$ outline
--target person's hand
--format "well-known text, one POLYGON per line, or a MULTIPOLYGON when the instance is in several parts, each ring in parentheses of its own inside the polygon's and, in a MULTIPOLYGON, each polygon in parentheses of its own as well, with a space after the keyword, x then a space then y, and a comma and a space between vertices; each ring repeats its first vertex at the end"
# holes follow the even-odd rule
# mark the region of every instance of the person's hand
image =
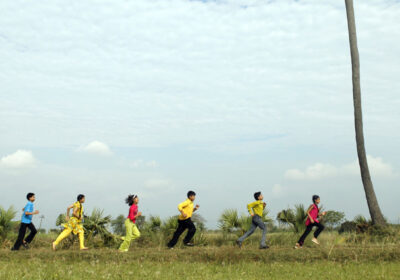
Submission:
POLYGON ((26 208, 22 208, 22 211, 26 210, 24 209, 26 208))
POLYGON ((263 203, 263 207, 265 208, 266 207, 266 203, 264 201, 263 203))
POLYGON ((67 221, 69 221, 70 217, 68 216, 66 216, 65 219, 67 221))
POLYGON ((310 219, 311 223, 315 223, 316 222, 312 219, 310 219))
POLYGON ((186 213, 182 213, 182 215, 185 219, 187 216, 187 214, 186 213))
POLYGON ((34 215, 39 214, 39 211, 37 210, 33 212, 34 215))
POLYGON ((139 217, 142 215, 142 212, 138 212, 136 216, 139 217))
POLYGON ((253 217, 254 215, 254 213, 249 214, 253 217))
POLYGON ((326 216, 326 211, 322 212, 323 217, 325 214, 326 216))
POLYGON ((195 207, 196 210, 199 209, 200 205, 197 204, 195 207))

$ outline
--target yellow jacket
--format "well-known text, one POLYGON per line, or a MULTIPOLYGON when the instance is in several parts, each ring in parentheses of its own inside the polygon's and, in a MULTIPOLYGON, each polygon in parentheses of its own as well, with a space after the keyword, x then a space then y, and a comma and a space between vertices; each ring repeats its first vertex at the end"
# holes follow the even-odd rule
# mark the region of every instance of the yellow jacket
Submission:
POLYGON ((183 214, 179 215, 178 219, 181 220, 185 220, 191 217, 193 213, 194 208, 193 203, 189 198, 188 199, 178 205, 178 209, 179 211, 183 211, 186 215, 186 217, 183 217, 183 214))
POLYGON ((264 202, 262 200, 258 200, 256 201, 251 203, 247 205, 248 212, 251 214, 253 213, 261 217, 262 217, 263 212, 264 208, 264 202))

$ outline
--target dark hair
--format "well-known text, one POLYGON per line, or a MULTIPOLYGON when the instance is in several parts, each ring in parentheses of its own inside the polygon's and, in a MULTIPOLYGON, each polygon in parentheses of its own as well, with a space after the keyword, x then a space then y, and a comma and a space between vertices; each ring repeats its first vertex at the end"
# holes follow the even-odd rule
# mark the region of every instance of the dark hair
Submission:
POLYGON ((86 196, 82 194, 79 194, 77 197, 77 201, 79 201, 86 196))
POLYGON ((193 191, 189 191, 187 194, 188 199, 190 196, 196 196, 196 193, 193 191))
POLYGON ((134 199, 138 196, 136 195, 128 195, 128 196, 125 200, 126 203, 130 206, 132 206, 133 202, 134 204, 134 199))
POLYGON ((26 197, 28 199, 26 200, 31 200, 29 199, 35 195, 36 194, 29 192, 31 193, 28 193, 26 197))
POLYGON ((313 203, 315 204, 315 201, 320 198, 318 195, 313 195, 312 198, 313 203))
POLYGON ((259 200, 258 199, 261 194, 261 192, 255 192, 254 195, 255 200, 259 200))

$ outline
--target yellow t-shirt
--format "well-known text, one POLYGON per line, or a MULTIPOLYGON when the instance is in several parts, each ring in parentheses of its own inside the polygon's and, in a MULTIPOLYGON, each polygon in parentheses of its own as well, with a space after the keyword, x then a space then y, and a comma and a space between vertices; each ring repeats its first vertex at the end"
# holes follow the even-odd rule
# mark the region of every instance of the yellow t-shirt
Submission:
POLYGON ((263 202, 262 200, 258 200, 256 201, 251 203, 247 205, 248 212, 251 214, 253 213, 261 217, 262 217, 263 212, 264 208, 263 202))
POLYGON ((178 219, 181 220, 185 220, 191 217, 193 213, 194 208, 193 203, 189 198, 188 199, 178 205, 178 209, 179 211, 183 211, 186 215, 186 217, 183 217, 183 214, 179 215, 178 219))

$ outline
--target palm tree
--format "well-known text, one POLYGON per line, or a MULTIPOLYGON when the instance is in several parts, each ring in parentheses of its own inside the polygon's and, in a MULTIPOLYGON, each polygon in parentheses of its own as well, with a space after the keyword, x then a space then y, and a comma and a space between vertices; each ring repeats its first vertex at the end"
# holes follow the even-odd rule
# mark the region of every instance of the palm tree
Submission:
POLYGON ((107 227, 111 222, 111 216, 109 215, 104 217, 103 214, 104 211, 96 208, 94 208, 90 216, 85 216, 83 225, 87 238, 89 241, 94 237, 98 235, 102 239, 104 244, 109 244, 113 241, 115 241, 115 236, 108 231, 107 227))
POLYGON ((167 237, 173 234, 178 226, 178 216, 172 216, 167 218, 162 222, 161 226, 161 230, 164 234, 167 237))
POLYGON ((17 213, 12 206, 7 209, 9 210, 6 210, 2 207, 0 205, 0 240, 5 240, 10 232, 12 231, 14 224, 15 223, 11 221, 15 218, 16 213, 17 213))
POLYGON ((355 122, 355 127, 357 150, 362 180, 366 197, 369 210, 373 224, 384 226, 386 223, 378 203, 375 193, 369 170, 364 142, 363 125, 361 99, 360 74, 360 66, 358 49, 357 44, 357 40, 355 20, 353 2, 353 0, 345 0, 347 16, 349 38, 351 55, 352 69, 353 97, 355 122))
POLYGON ((297 204, 296 206, 295 204, 295 209, 287 209, 283 210, 277 214, 277 220, 281 223, 288 225, 290 225, 296 233, 300 232, 301 231, 305 228, 305 221, 307 217, 307 211, 302 204, 297 204))
POLYGON ((222 231, 225 234, 234 232, 236 229, 240 227, 243 221, 240 221, 237 210, 235 209, 227 209, 222 213, 220 218, 218 222, 219 227, 222 231))

